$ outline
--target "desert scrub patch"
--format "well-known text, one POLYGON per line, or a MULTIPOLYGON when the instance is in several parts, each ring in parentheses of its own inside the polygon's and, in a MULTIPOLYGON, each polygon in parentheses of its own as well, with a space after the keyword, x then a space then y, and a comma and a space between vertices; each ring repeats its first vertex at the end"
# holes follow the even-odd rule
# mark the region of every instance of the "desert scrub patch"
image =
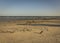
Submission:
POLYGON ((29 31, 29 32, 33 30, 31 29, 23 28, 25 29, 22 29, 23 32, 28 31, 29 31))
POLYGON ((14 33, 16 31, 12 30, 0 30, 0 33, 14 33))

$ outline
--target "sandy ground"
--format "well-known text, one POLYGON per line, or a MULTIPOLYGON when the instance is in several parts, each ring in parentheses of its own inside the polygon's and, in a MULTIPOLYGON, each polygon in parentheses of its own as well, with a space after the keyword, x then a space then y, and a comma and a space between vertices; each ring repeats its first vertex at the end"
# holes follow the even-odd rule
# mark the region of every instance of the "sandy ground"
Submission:
MULTIPOLYGON (((31 25, 29 26, 29 25, 15 25, 19 23, 21 24, 21 23, 24 23, 25 21, 23 22, 22 21, 18 21, 18 22, 17 21, 14 21, 14 22, 0 22, 0 43, 60 43, 60 27, 57 27, 57 26, 32 26, 31 25)), ((53 21, 53 22, 46 22, 44 21, 44 23, 60 23, 59 21, 56 21, 56 22, 53 21)), ((39 23, 43 23, 43 22, 41 22, 39 21, 39 23)), ((36 22, 35 22, 36 23, 36 22)), ((38 22, 37 22, 38 23, 38 22)))

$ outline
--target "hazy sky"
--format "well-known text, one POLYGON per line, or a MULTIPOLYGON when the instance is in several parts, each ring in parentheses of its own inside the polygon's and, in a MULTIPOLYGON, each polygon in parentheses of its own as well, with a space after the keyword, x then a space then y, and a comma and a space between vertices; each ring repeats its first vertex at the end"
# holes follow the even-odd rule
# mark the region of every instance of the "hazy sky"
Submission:
POLYGON ((44 1, 40 0, 0 0, 0 16, 60 16, 60 1, 58 0, 42 0, 44 1))

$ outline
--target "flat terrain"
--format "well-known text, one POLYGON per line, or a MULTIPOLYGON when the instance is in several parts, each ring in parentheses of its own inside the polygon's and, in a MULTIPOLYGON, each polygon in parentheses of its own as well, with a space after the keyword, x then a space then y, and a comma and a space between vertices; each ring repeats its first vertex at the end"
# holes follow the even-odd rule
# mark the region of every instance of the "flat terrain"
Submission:
POLYGON ((0 21, 0 43, 60 43, 60 20, 11 20, 11 21, 0 21), (49 25, 44 25, 44 24, 51 24, 52 26, 49 25), (32 25, 33 23, 34 25, 32 25), (42 23, 43 25, 41 25, 42 23), (36 25, 36 24, 38 24, 36 25), (52 24, 54 24, 52 25, 52 24), (57 25, 55 26, 55 25, 57 25), (40 25, 39 24, 40 24, 40 25), (54 26, 53 26, 54 25, 54 26))

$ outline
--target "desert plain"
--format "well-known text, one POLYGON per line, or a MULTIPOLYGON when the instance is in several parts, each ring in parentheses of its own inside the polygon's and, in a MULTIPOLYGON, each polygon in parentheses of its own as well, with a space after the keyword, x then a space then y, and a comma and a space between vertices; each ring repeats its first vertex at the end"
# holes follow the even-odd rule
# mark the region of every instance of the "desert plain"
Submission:
POLYGON ((0 43, 60 43, 60 20, 10 20, 10 21, 0 21, 0 43), (48 25, 45 25, 45 24, 48 24, 48 25), (43 25, 42 24, 43 24, 43 25), (50 25, 51 24, 51 25, 50 25), (52 24, 53 24, 53 25, 52 24), (52 25, 52 26, 51 26, 52 25))

